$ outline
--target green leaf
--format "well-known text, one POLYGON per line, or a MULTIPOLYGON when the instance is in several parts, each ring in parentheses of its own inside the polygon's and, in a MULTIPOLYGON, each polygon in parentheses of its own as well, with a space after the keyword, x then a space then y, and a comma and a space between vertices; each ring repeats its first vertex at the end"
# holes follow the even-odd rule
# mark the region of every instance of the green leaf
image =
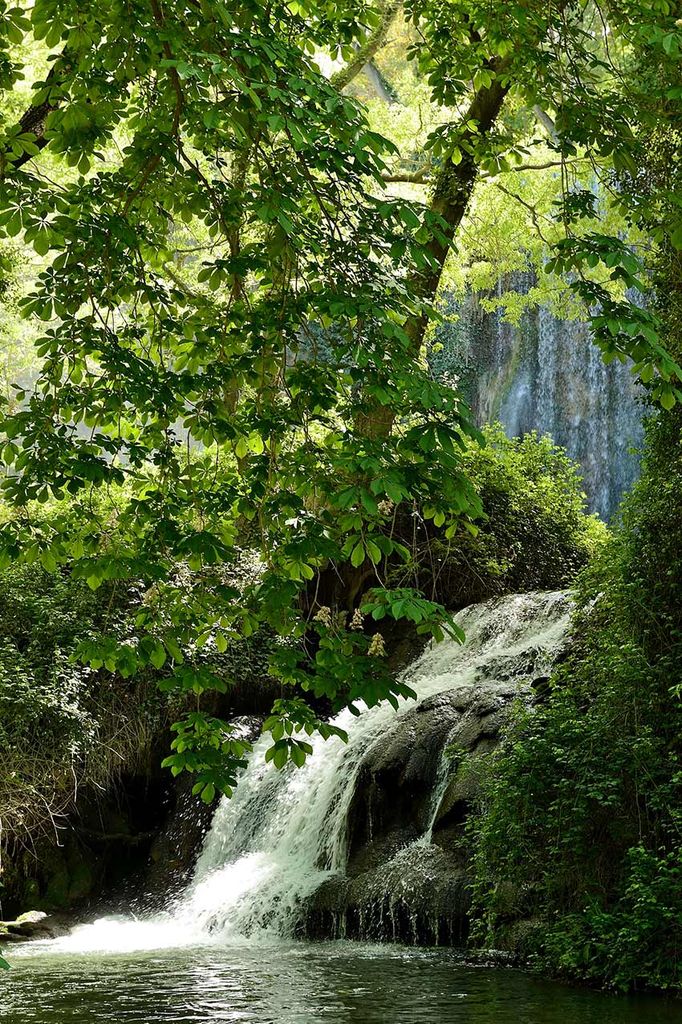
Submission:
POLYGON ((382 558, 382 553, 377 544, 372 541, 367 541, 367 553, 372 563, 376 565, 380 563, 382 558))
POLYGON ((281 744, 277 744, 274 750, 273 758, 272 759, 274 764, 277 769, 282 769, 287 763, 289 755, 289 750, 287 744, 283 742, 281 744))
POLYGON ((166 652, 162 645, 157 645, 152 651, 149 658, 152 665, 157 669, 161 669, 166 661, 166 652))
POLYGON ((41 553, 40 559, 44 569, 49 573, 53 573, 57 567, 57 562, 52 552, 48 549, 44 549, 41 553))
POLYGON ((305 752, 300 745, 296 743, 292 745, 290 752, 290 758, 297 767, 301 767, 304 765, 306 758, 305 752))
POLYGON ((676 398, 672 389, 667 388, 661 390, 659 401, 661 405, 665 410, 669 411, 676 405, 676 398))
POLYGON ((350 557, 351 565, 356 568, 360 567, 363 563, 365 559, 365 549, 363 543, 359 542, 353 549, 350 557))

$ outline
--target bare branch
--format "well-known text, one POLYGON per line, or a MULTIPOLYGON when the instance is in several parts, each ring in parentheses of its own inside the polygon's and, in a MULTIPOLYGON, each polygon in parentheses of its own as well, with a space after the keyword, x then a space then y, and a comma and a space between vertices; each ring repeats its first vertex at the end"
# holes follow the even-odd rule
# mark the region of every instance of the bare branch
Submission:
POLYGON ((537 119, 543 126, 552 140, 556 140, 557 136, 555 122, 547 112, 543 108, 538 105, 534 105, 533 111, 537 118, 537 119))
POLYGON ((500 182, 493 182, 493 186, 505 195, 521 204, 529 213, 532 221, 539 237, 546 245, 550 246, 551 244, 547 238, 543 235, 539 220, 540 216, 535 208, 518 195, 504 187, 500 182))

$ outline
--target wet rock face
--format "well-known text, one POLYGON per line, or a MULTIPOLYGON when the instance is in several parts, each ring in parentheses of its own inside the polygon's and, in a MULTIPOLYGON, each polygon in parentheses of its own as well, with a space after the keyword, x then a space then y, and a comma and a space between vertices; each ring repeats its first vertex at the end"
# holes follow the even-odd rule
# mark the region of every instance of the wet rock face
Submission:
POLYGON ((542 691, 553 663, 560 657, 568 605, 566 598, 549 598, 536 632, 529 626, 538 610, 531 604, 515 608, 511 626, 505 619, 508 605, 489 603, 489 616, 468 622, 473 654, 461 664, 449 687, 444 673, 443 690, 429 696, 395 720, 366 750, 357 772, 347 818, 345 875, 329 878, 310 900, 302 931, 314 937, 343 937, 450 945, 464 942, 468 931, 470 856, 466 832, 467 817, 478 799, 485 757, 494 749, 516 703, 528 706, 542 691), (502 644, 498 638, 505 629, 508 634, 502 644))
MULTIPOLYGON (((501 422, 510 438, 534 431, 547 433, 579 463, 590 507, 607 520, 615 512, 625 492, 639 476, 638 459, 634 453, 642 444, 643 397, 628 365, 615 361, 606 366, 593 342, 587 322, 556 319, 549 308, 542 306, 525 311, 518 326, 505 321, 501 311, 489 312, 482 308, 478 295, 469 294, 459 306, 456 324, 446 322, 439 332, 438 341, 443 345, 434 367, 437 373, 454 372, 460 375, 477 423, 501 422)), ((532 274, 516 274, 503 285, 525 294, 537 284, 532 274)), ((505 290, 499 282, 498 297, 505 290)))
POLYGON ((468 930, 468 909, 467 874, 456 854, 436 845, 408 845, 387 862, 354 878, 331 878, 319 889, 310 903, 301 934, 316 938, 350 938, 371 941, 389 941, 420 945, 460 945, 465 942, 468 930))
MULTIPOLYGON (((214 808, 202 802, 192 791, 196 779, 188 773, 184 773, 175 780, 173 805, 164 826, 155 836, 150 848, 149 865, 145 874, 144 889, 141 905, 146 908, 163 906, 169 895, 176 896, 182 891, 192 874, 198 850, 210 828, 214 808)), ((258 717, 247 715, 232 718, 232 724, 239 729, 239 735, 252 742, 256 739, 260 731, 261 721, 258 717)))
POLYGON ((360 768, 348 823, 348 856, 347 873, 353 877, 382 864, 405 845, 419 838, 429 826, 432 792, 442 754, 454 717, 458 715, 453 694, 443 694, 420 706, 413 714, 407 715, 397 728, 381 737, 372 747, 360 768))
POLYGON ((494 748, 515 700, 527 702, 533 698, 532 682, 488 681, 483 685, 464 686, 427 698, 370 747, 360 768, 349 815, 346 877, 329 879, 315 895, 308 910, 306 932, 320 937, 328 935, 432 944, 458 944, 465 940, 468 929, 468 852, 465 830, 467 816, 480 788, 476 762, 494 748))
POLYGON ((433 804, 445 746, 452 746, 470 751, 486 738, 496 737, 503 720, 506 706, 516 693, 503 685, 499 696, 493 692, 461 688, 429 697, 397 723, 396 728, 379 738, 368 752, 361 767, 349 817, 347 874, 353 877, 384 862, 405 845, 417 839, 427 831, 437 810, 433 804))

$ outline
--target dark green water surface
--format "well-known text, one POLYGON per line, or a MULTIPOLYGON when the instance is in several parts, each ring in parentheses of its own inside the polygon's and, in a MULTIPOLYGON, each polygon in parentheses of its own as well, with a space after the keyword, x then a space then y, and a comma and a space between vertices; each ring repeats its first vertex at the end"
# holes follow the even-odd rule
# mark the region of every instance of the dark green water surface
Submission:
POLYGON ((14 968, 0 977, 0 1021, 4 1024, 171 1024, 219 1024, 319 1024, 518 1024, 668 1024, 682 1021, 682 1005, 656 998, 610 996, 542 981, 517 970, 473 965, 454 952, 365 946, 348 943, 328 943, 242 947, 232 946, 106 955, 80 955, 25 951, 11 956, 14 968))

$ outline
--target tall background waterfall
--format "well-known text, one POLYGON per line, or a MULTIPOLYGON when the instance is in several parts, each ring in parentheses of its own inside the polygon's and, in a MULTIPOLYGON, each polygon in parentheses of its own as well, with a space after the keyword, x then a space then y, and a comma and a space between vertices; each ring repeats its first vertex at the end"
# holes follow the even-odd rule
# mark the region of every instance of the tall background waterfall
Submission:
MULTIPOLYGON (((590 507, 607 520, 613 515, 622 497, 638 476, 638 456, 632 451, 641 444, 643 406, 638 399, 640 394, 628 367, 616 361, 606 366, 591 339, 587 323, 559 320, 543 307, 525 312, 518 327, 503 321, 501 312, 485 312, 475 295, 468 295, 458 308, 459 320, 442 328, 438 338, 444 350, 435 357, 435 369, 451 369, 460 375, 478 424, 499 420, 510 437, 534 430, 548 434, 580 464, 590 507)), ((530 275, 516 275, 512 285, 516 290, 525 291, 533 284, 530 275)))
POLYGON ((349 742, 314 740, 314 752, 301 770, 290 766, 279 772, 263 761, 268 739, 259 740, 232 799, 221 801, 187 889, 163 909, 139 918, 103 918, 49 944, 53 951, 123 951, 221 942, 240 943, 312 935, 451 944, 465 937, 467 912, 466 863, 462 853, 464 815, 475 773, 461 773, 463 759, 470 767, 492 747, 514 702, 533 699, 533 683, 546 678, 568 625, 569 602, 563 593, 534 593, 501 598, 468 608, 457 617, 468 638, 463 646, 448 640, 428 648, 405 673, 419 699, 404 702, 397 713, 388 704, 366 710, 357 718, 344 711, 335 721, 349 732, 349 742))

